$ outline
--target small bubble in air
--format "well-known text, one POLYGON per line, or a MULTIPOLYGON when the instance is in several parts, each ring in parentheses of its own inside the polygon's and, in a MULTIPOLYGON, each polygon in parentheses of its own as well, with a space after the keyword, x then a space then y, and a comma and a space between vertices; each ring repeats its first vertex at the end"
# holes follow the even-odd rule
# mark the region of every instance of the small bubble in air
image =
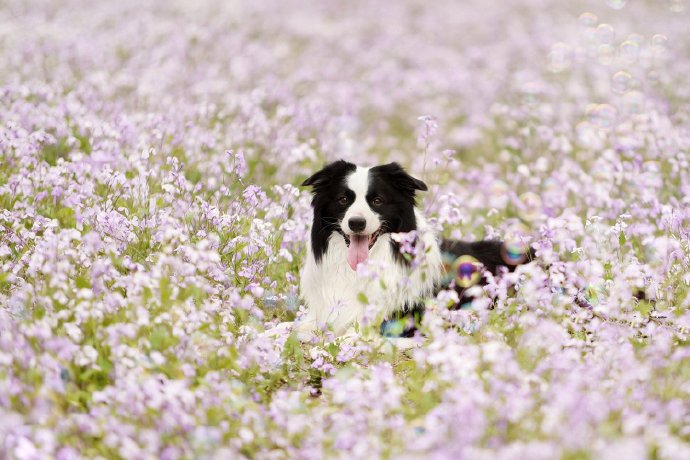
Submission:
POLYGON ((632 76, 628 72, 624 71, 617 71, 612 77, 612 89, 615 93, 619 94, 623 94, 629 90, 632 80, 632 76))
POLYGON ((597 23, 598 19, 596 15, 590 12, 584 12, 579 16, 578 21, 579 25, 586 28, 590 28, 594 27, 597 23))
POLYGON ((596 33, 599 43, 604 44, 610 44, 614 42, 615 38, 615 31, 613 27, 609 24, 602 23, 597 26, 596 33))
POLYGON ((621 43, 619 47, 619 53, 621 58, 625 63, 630 64, 634 63, 637 61, 639 54, 639 44, 634 41, 629 39, 621 43))
POLYGON ((463 288, 467 288, 476 284, 481 279, 481 270, 482 264, 474 257, 468 255, 464 255, 457 258, 454 262, 452 268, 455 275, 455 281, 457 285, 463 288))
POLYGON ((517 265, 526 261, 529 257, 529 230, 524 224, 518 223, 513 225, 507 230, 501 250, 501 256, 504 262, 510 265, 517 265))
POLYGON ((602 129, 609 129, 614 127, 618 115, 616 108, 609 104, 597 104, 589 107, 587 110, 587 116, 589 121, 594 125, 602 129))
POLYGON ((668 39, 665 35, 661 34, 656 34, 652 37, 651 42, 653 46, 657 46, 666 47, 667 43, 668 43, 668 39))

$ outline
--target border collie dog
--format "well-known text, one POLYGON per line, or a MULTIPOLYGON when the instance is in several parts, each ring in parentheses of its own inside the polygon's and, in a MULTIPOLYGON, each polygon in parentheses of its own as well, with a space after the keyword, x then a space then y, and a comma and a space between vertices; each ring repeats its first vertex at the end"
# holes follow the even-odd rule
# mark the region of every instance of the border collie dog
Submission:
MULTIPOLYGON (((296 327, 300 338, 306 341, 317 330, 328 326, 337 335, 345 335, 364 320, 399 318, 412 312, 418 320, 423 312, 424 301, 447 286, 442 252, 453 256, 468 255, 476 258, 486 270, 495 272, 498 266, 506 264, 501 256, 502 244, 498 241, 483 241, 472 243, 453 241, 440 242, 416 205, 415 193, 428 190, 426 184, 410 175, 396 162, 367 168, 341 160, 328 165, 304 181, 302 186, 311 186, 313 194, 312 206, 314 211, 308 255, 301 275, 300 292, 308 311, 296 327), (393 234, 413 232, 416 237, 412 244, 425 250, 420 263, 412 262, 402 254, 399 239, 393 234)), ((415 328, 413 324, 400 335, 406 337, 413 335, 415 328)), ((464 291, 460 286, 452 286, 462 295, 464 291)))

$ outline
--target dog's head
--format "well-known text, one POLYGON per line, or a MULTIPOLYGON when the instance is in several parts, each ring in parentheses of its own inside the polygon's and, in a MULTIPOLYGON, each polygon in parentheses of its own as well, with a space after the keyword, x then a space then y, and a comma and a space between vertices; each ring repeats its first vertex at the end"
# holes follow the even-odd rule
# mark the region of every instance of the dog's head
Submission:
POLYGON ((335 232, 344 239, 347 246, 347 261, 351 268, 355 269, 358 263, 365 261, 381 235, 394 232, 408 232, 416 229, 416 222, 414 210, 416 190, 427 191, 426 183, 411 176, 396 162, 369 168, 360 167, 346 161, 340 160, 328 165, 304 181, 301 185, 313 187, 313 198, 314 218, 311 237, 315 260, 319 262, 328 247, 328 241, 335 232))

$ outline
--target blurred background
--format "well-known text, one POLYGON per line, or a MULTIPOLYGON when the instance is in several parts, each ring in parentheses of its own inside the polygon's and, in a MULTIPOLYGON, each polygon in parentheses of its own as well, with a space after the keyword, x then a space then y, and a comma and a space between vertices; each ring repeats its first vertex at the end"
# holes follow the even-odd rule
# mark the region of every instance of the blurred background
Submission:
POLYGON ((238 458, 318 458, 322 456, 438 458, 688 458, 688 361, 690 236, 690 5, 687 0, 319 1, 80 1, 0 0, 0 425, 0 457, 17 458, 238 458), (442 235, 468 239, 507 238, 517 230, 538 248, 539 261, 523 273, 517 293, 497 280, 485 292, 495 307, 446 312, 442 322, 425 331, 429 343, 409 356, 385 356, 365 344, 343 345, 331 338, 306 350, 290 339, 268 341, 257 334, 299 311, 297 285, 311 218, 310 195, 296 186, 309 174, 338 157, 367 166, 396 160, 431 186, 419 201, 442 235))

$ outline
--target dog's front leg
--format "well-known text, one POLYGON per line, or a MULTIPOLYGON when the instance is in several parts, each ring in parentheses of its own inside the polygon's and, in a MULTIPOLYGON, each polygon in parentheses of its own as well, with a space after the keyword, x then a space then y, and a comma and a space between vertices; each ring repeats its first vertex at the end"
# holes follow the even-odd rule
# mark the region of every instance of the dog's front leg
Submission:
POLYGON ((298 339, 302 342, 310 342, 316 334, 318 330, 318 323, 317 318, 312 309, 309 309, 305 315, 294 323, 293 331, 297 332, 298 339))

